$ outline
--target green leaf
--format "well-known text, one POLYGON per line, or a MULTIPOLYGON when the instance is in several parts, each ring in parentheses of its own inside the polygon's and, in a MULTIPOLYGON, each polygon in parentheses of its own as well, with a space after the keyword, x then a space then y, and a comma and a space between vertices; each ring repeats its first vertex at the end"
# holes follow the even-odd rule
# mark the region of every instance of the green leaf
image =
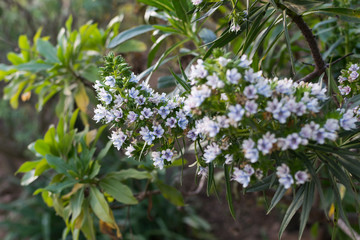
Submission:
POLYGON ((163 76, 158 79, 157 87, 158 89, 172 87, 176 86, 176 82, 174 76, 163 76))
POLYGON ((298 239, 300 240, 302 236, 304 230, 313 204, 314 198, 315 185, 314 181, 312 181, 310 182, 305 184, 304 200, 301 213, 300 220, 299 235, 298 239))
POLYGON ((149 6, 153 6, 159 9, 160 10, 165 10, 171 12, 175 11, 170 1, 168 0, 138 0, 138 1, 143 3, 149 6))
POLYGON ((279 185, 271 201, 269 208, 267 212, 268 215, 270 212, 277 204, 282 198, 287 190, 281 185, 280 187, 279 185))
POLYGON ((80 109, 76 109, 73 113, 70 120, 69 125, 69 129, 70 131, 74 129, 75 123, 77 119, 78 114, 80 109))
POLYGON ((304 196, 304 185, 302 185, 298 190, 292 202, 288 208, 286 212, 280 227, 279 234, 279 239, 281 239, 281 237, 287 226, 292 218, 295 214, 296 212, 301 206, 303 202, 304 196))
POLYGON ((147 63, 147 67, 150 67, 155 57, 156 53, 158 50, 161 44, 167 37, 171 35, 172 34, 163 34, 156 40, 150 49, 147 58, 148 58, 147 63))
POLYGON ((105 178, 101 180, 99 184, 102 189, 113 197, 118 201, 125 204, 129 204, 133 205, 138 203, 137 199, 134 197, 132 192, 130 188, 116 179, 114 178, 105 177, 105 178))
POLYGON ((207 189, 207 194, 209 197, 211 190, 211 189, 214 179, 214 167, 212 163, 210 162, 208 165, 208 174, 207 189))
POLYGON ((63 190, 70 187, 74 186, 77 182, 76 180, 72 179, 68 179, 62 182, 58 182, 51 184, 44 189, 45 190, 46 190, 53 193, 59 193, 63 190))
POLYGON ((113 48, 130 39, 134 37, 150 31, 154 30, 154 27, 150 25, 141 25, 124 31, 119 34, 114 38, 112 39, 107 48, 113 48))
POLYGON ((229 209, 231 214, 234 219, 236 219, 236 218, 235 214, 232 200, 232 196, 230 182, 230 177, 229 170, 230 172, 229 166, 225 164, 224 167, 225 180, 226 188, 226 197, 228 204, 229 209))
POLYGON ((137 180, 146 179, 152 179, 151 174, 146 171, 140 171, 133 169, 127 169, 125 170, 121 170, 117 172, 113 172, 108 174, 107 177, 115 178, 120 181, 126 180, 126 179, 130 178, 139 179, 137 180))
POLYGON ((30 62, 22 64, 21 64, 14 66, 17 70, 22 71, 27 71, 35 73, 38 72, 42 71, 47 70, 53 67, 53 65, 52 64, 44 63, 39 63, 34 61, 30 61, 30 62))
POLYGON ((38 39, 36 43, 37 50, 41 55, 45 57, 47 61, 52 63, 56 63, 60 62, 57 56, 57 51, 55 47, 48 41, 46 41, 42 39, 38 39))
POLYGON ((184 206, 184 200, 182 194, 175 188, 166 184, 159 180, 158 180, 154 183, 157 185, 163 196, 173 204, 177 206, 184 206))
POLYGON ((114 219, 111 214, 110 211, 111 211, 107 202, 103 194, 95 187, 91 186, 90 189, 89 200, 90 198, 90 205, 93 211, 97 217, 103 221, 111 224, 114 223, 114 219))
POLYGON ((46 154, 50 154, 51 152, 50 148, 51 150, 50 144, 41 139, 40 139, 35 142, 34 149, 35 149, 37 153, 42 154, 40 155, 45 156, 46 154))
POLYGON ((41 160, 36 160, 38 161, 28 161, 22 164, 19 169, 15 172, 15 175, 19 173, 23 173, 28 172, 36 167, 40 161, 41 160))
POLYGON ((308 12, 315 13, 319 12, 322 13, 327 13, 331 14, 338 15, 355 18, 360 18, 360 10, 358 10, 347 8, 321 8, 319 9, 318 9, 310 11, 308 12))
POLYGON ((99 153, 96 159, 99 160, 103 159, 106 155, 111 147, 113 143, 110 141, 106 144, 106 145, 99 153))
POLYGON ((295 68, 295 62, 293 54, 291 48, 290 36, 289 35, 287 23, 286 19, 287 17, 286 10, 284 10, 283 13, 283 26, 285 34, 286 44, 287 48, 289 53, 290 59, 292 70, 293 75, 296 75, 295 68))
POLYGON ((71 170, 67 163, 61 158, 51 155, 47 154, 45 157, 48 163, 56 172, 61 173, 66 175, 70 175, 68 173, 68 170, 71 170))
POLYGON ((72 214, 72 219, 74 220, 81 214, 83 201, 84 201, 84 188, 80 188, 76 193, 72 195, 70 199, 70 203, 72 214))
POLYGON ((199 33, 199 37, 203 40, 204 44, 207 44, 216 40, 217 37, 215 33, 211 30, 206 28, 202 28, 204 29, 201 29, 199 33))
POLYGON ((21 186, 26 186, 30 184, 35 181, 38 177, 39 176, 35 176, 35 170, 31 170, 31 171, 25 173, 21 180, 21 186))
POLYGON ((87 108, 89 104, 90 101, 88 96, 86 92, 84 84, 80 83, 79 82, 78 87, 74 95, 74 98, 77 106, 80 110, 81 111, 85 113, 87 112, 87 108))
POLYGON ((173 7, 178 18, 182 20, 184 23, 188 22, 188 15, 185 8, 184 4, 186 4, 186 1, 172 0, 173 7))
POLYGON ((269 189, 271 184, 271 181, 273 174, 271 174, 260 180, 251 186, 246 188, 246 192, 254 192, 263 191, 269 189))
POLYGON ((177 75, 170 69, 170 71, 173 76, 176 80, 186 91, 190 92, 191 89, 190 84, 185 81, 177 75))
POLYGON ((132 39, 127 41, 126 41, 117 46, 116 51, 120 53, 137 52, 142 52, 146 51, 147 47, 147 45, 143 42, 138 40, 132 39))
POLYGON ((18 43, 21 50, 21 54, 22 54, 25 61, 26 62, 28 62, 30 59, 30 52, 31 48, 30 47, 30 43, 26 35, 21 35, 18 40, 18 43))

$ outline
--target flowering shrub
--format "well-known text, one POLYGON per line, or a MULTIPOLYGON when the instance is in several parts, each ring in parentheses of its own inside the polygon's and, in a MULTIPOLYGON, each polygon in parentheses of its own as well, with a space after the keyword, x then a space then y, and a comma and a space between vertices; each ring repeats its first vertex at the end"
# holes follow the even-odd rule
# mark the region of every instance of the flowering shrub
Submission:
POLYGON ((215 163, 215 165, 232 164, 236 166, 245 166, 242 170, 235 168, 233 178, 245 187, 249 184, 251 175, 256 172, 255 176, 259 179, 270 171, 275 169, 280 183, 287 189, 293 184, 303 184, 309 179, 303 164, 295 158, 289 158, 289 152, 308 152, 307 145, 313 145, 330 144, 337 139, 337 134, 340 129, 349 130, 355 128, 356 119, 351 110, 344 113, 337 111, 328 112, 325 114, 321 112, 322 104, 327 98, 326 89, 317 84, 301 82, 297 83, 289 79, 265 79, 260 72, 256 72, 250 67, 251 61, 247 59, 245 55, 234 61, 220 55, 215 58, 204 61, 198 60, 197 65, 192 66, 190 76, 192 83, 191 93, 185 101, 184 109, 191 112, 196 123, 192 131, 200 140, 204 140, 209 143, 204 151, 201 164, 215 163))

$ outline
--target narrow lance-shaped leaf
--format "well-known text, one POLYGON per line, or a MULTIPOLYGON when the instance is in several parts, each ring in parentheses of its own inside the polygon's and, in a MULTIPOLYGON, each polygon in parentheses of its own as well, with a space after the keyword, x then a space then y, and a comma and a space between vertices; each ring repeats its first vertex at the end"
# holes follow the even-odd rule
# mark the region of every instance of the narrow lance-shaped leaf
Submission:
POLYGON ((273 208, 274 208, 284 195, 286 191, 286 190, 283 186, 279 186, 276 191, 273 197, 268 210, 267 213, 268 215, 273 208))
POLYGON ((122 32, 119 34, 113 39, 111 41, 108 46, 108 48, 113 48, 130 39, 134 37, 150 31, 154 30, 154 27, 150 25, 141 25, 127 30, 122 32))
POLYGON ((225 180, 226 188, 226 197, 228 204, 230 212, 233 218, 236 219, 236 218, 233 205, 232 199, 232 195, 230 181, 229 166, 225 164, 224 167, 225 180))
POLYGON ((302 235, 306 225, 312 206, 314 199, 315 184, 314 181, 305 184, 304 200, 300 218, 299 238, 299 240, 301 239, 302 235))
POLYGON ((291 63, 292 71, 293 75, 295 75, 296 74, 295 69, 295 63, 293 54, 291 48, 290 38, 289 34, 288 29, 286 18, 287 18, 286 10, 284 10, 283 13, 283 26, 285 34, 286 43, 287 49, 288 49, 291 63))

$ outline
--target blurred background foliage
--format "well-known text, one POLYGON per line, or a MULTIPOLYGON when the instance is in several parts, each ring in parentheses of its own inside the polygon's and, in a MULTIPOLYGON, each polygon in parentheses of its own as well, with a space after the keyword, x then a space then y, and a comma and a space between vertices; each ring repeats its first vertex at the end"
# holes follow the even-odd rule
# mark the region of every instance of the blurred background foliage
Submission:
MULTIPOLYGON (((149 78, 150 84, 168 92, 172 90, 177 84, 169 69, 180 72, 177 59, 186 67, 199 54, 209 54, 214 45, 225 46, 235 53, 245 53, 254 57, 254 69, 261 67, 266 77, 289 76, 299 78, 313 71, 313 61, 305 41, 294 24, 288 25, 289 39, 284 34, 282 18, 267 8, 260 9, 263 16, 259 19, 255 13, 245 31, 231 36, 231 42, 225 39, 229 25, 229 14, 233 8, 229 1, 220 5, 218 1, 210 2, 202 10, 207 10, 209 18, 205 21, 184 18, 184 25, 179 27, 169 15, 143 4, 155 1, 97 0, 2 0, 0 4, 0 78, 5 78, 0 83, 5 100, 0 100, 0 179, 3 184, 0 188, 1 239, 60 239, 65 224, 52 208, 47 208, 40 195, 32 196, 34 191, 50 181, 50 176, 42 176, 32 185, 22 188, 19 178, 12 176, 20 164, 34 156, 27 148, 28 144, 42 138, 47 131, 50 124, 57 124, 58 118, 72 112, 79 106, 81 113, 75 124, 79 131, 88 135, 94 125, 86 114, 92 111, 95 98, 89 84, 97 79, 97 69, 107 51, 106 46, 113 40, 113 50, 123 55, 135 73, 142 73, 149 78), (146 34, 122 41, 113 39, 118 33, 136 26, 150 24, 154 26, 146 34), (256 24, 262 25, 261 29, 251 28, 256 24), (291 44, 291 53, 287 47, 288 40, 291 44), (296 61, 291 64, 291 54, 296 61), (13 64, 11 69, 4 64, 13 64)), ((125 239, 234 239, 240 236, 239 231, 246 233, 247 226, 252 231, 258 231, 256 239, 271 239, 277 232, 280 220, 277 215, 262 219, 262 223, 244 216, 244 227, 233 227, 240 222, 233 222, 227 209, 216 200, 208 200, 206 196, 191 197, 187 200, 193 207, 176 207, 161 196, 157 195, 132 207, 115 206, 114 216, 118 221, 125 239), (265 227, 258 229, 265 219, 269 221, 265 227), (231 225, 230 230, 226 230, 227 224, 231 225)), ((357 38, 360 32, 359 19, 331 14, 316 15, 310 14, 304 18, 318 40, 323 59, 328 63, 352 52, 352 56, 331 67, 334 79, 350 60, 360 57, 360 44, 357 38)), ((267 201, 266 196, 252 195, 253 202, 244 202, 240 194, 235 197, 238 209, 245 213, 263 218, 265 211, 260 205, 267 201)), ((123 157, 112 148, 104 158, 100 174, 107 173, 109 169, 123 169, 140 166, 136 161, 118 161, 123 157)), ((306 233, 306 238, 326 239, 333 229, 323 222, 314 220, 306 233)), ((179 173, 176 169, 158 174, 159 179, 178 185, 179 173)), ((114 232, 99 222, 97 228, 96 239, 114 239, 114 232)), ((354 8, 360 7, 358 1, 319 1, 328 6, 354 8)), ((134 192, 139 192, 147 184, 146 180, 136 181, 125 180, 134 192)), ((98 149, 106 148, 107 137, 103 134, 97 144, 98 149)), ((238 9, 248 9, 247 1, 236 1, 238 9)), ((180 188, 187 191, 193 186, 191 181, 180 188)), ((140 168, 152 171, 146 160, 140 168)), ((217 173, 215 179, 220 186, 221 173, 217 173)), ((281 213, 285 213, 285 205, 279 207, 281 213)), ((346 236, 338 231, 339 240, 346 236)), ((30 175, 22 181, 33 180, 30 175)), ((195 19, 201 15, 193 12, 195 19)), ((193 174, 190 170, 184 174, 193 174)))

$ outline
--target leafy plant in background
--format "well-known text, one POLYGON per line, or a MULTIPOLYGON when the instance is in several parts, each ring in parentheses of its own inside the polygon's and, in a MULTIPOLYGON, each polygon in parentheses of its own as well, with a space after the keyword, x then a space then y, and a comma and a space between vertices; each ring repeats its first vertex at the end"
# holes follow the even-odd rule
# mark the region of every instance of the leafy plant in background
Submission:
MULTIPOLYGON (((323 55, 307 21, 318 24, 317 13, 359 21, 359 12, 325 2, 293 1, 192 1, 138 0, 146 7, 145 20, 148 24, 135 27, 117 34, 119 23, 112 24, 105 30, 99 30, 95 24, 86 24, 78 30, 71 30, 71 17, 59 34, 55 47, 37 33, 32 46, 24 35, 19 40, 21 54, 9 54, 10 66, 1 65, 0 77, 8 82, 4 96, 17 108, 20 95, 24 101, 34 92, 38 97, 38 109, 41 110, 46 102, 58 94, 57 114, 59 118, 57 128, 51 127, 43 139, 38 140, 30 147, 40 160, 26 162, 18 172, 26 172, 22 181, 30 183, 39 176, 48 176, 51 180, 47 186, 38 190, 47 204, 54 207, 66 224, 64 237, 71 231, 75 239, 81 232, 89 239, 95 239, 94 217, 99 218, 100 230, 108 229, 115 238, 121 236, 114 209, 138 202, 159 193, 177 206, 185 205, 182 196, 175 188, 164 183, 146 153, 152 147, 158 148, 153 155, 157 167, 172 164, 175 147, 182 154, 187 142, 179 144, 179 135, 186 135, 196 141, 196 165, 200 174, 208 176, 208 193, 214 186, 214 164, 224 169, 229 207, 233 214, 230 174, 246 188, 254 169, 248 163, 261 170, 256 172, 259 180, 252 183, 245 191, 275 191, 268 211, 275 206, 292 185, 293 202, 289 205, 279 232, 279 238, 290 220, 302 205, 300 237, 303 231, 316 194, 320 195, 325 209, 337 209, 329 214, 335 226, 341 227, 350 237, 356 234, 351 228, 343 207, 344 188, 353 199, 357 199, 357 183, 360 177, 357 149, 358 141, 353 113, 345 109, 335 112, 342 100, 337 85, 332 75, 332 65, 342 60, 351 47, 349 34, 345 52, 340 44, 332 44, 323 55), (91 131, 86 109, 93 96, 85 87, 92 87, 98 78, 95 88, 101 103, 95 113, 95 120, 101 120, 123 130, 114 129, 111 138, 116 148, 127 147, 128 156, 133 155, 143 161, 127 169, 106 169, 100 161, 111 146, 110 141, 97 155, 95 143, 104 127, 91 131), (108 55, 101 76, 96 73, 107 46, 115 51, 119 45, 128 43, 132 38, 151 31, 153 44, 148 53, 147 69, 134 77, 121 58, 108 55), (159 86, 177 85, 172 95, 178 100, 184 97, 185 105, 155 93, 147 85, 154 72, 163 66, 172 66, 171 75, 159 79, 159 86), (301 100, 306 102, 304 114, 308 114, 313 122, 298 115, 298 111, 288 109, 289 102, 301 107, 301 100), (306 82, 321 80, 316 84, 304 83, 295 85, 292 80, 274 80, 279 73, 306 82), (78 115, 75 105, 81 110, 82 131, 74 127, 78 115), (301 131, 313 127, 318 135, 304 136, 301 131), (333 189, 330 203, 324 201, 323 191, 328 193, 327 189, 333 189), (228 122, 230 131, 219 125, 223 117, 234 121, 228 122), (137 124, 128 120, 131 111, 141 119, 137 124), (335 51, 341 58, 331 63, 326 63, 335 51), (165 123, 172 117, 178 122, 174 129, 165 123), (300 59, 312 62, 313 67, 304 67, 300 59), (144 179, 138 188, 132 179, 144 179), (297 45, 303 37, 308 46, 297 45), (299 132, 290 131, 289 126, 295 126, 299 132), (301 186, 294 185, 293 175, 301 186), (171 101, 177 110, 171 112, 171 101), (134 195, 128 186, 139 192, 134 195), (328 101, 323 88, 327 87, 328 101), (173 65, 176 58, 180 66, 173 65), (254 110, 262 109, 263 115, 254 110), (146 77, 142 85, 137 83, 146 77), (241 143, 244 151, 238 151, 241 143), (291 27, 294 22, 298 30, 291 27), (245 53, 252 62, 244 58, 245 53), (263 76, 273 79, 265 81, 263 76), (201 128, 201 118, 205 127, 201 128)), ((358 212, 358 204, 355 200, 351 208, 358 212)), ((323 42, 322 47, 329 47, 323 42)))

